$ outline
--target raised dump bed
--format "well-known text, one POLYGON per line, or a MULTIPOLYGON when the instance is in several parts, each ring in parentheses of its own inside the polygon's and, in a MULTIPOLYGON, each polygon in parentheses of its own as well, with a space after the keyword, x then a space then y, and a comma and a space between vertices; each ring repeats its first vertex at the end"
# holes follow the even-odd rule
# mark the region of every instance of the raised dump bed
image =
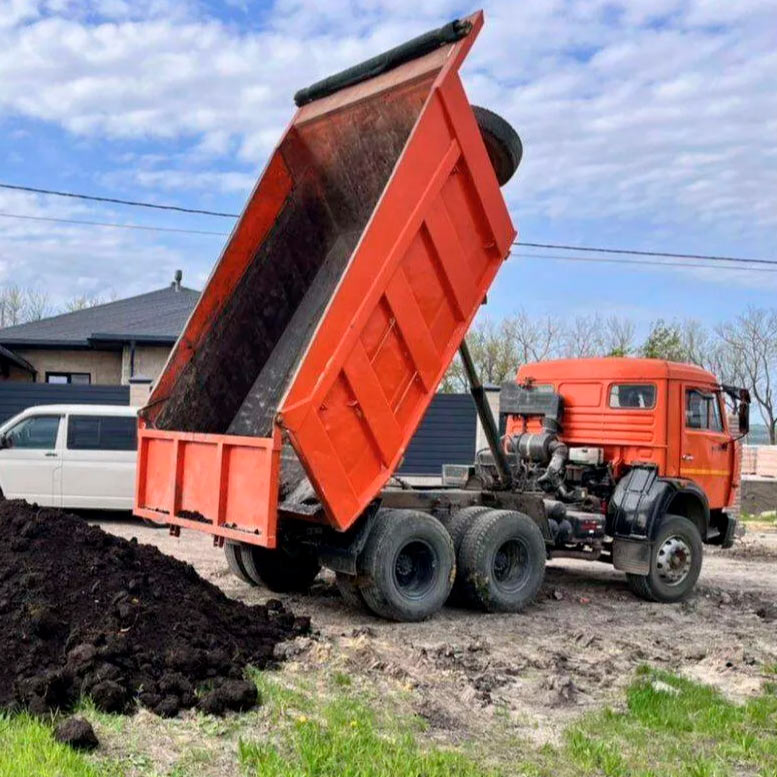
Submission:
POLYGON ((279 510, 325 522, 341 531, 348 529, 382 489, 398 465, 432 397, 516 235, 477 122, 457 73, 483 23, 481 12, 411 41, 383 56, 298 93, 298 109, 255 188, 140 419, 136 513, 144 517, 270 548, 276 545, 279 510))

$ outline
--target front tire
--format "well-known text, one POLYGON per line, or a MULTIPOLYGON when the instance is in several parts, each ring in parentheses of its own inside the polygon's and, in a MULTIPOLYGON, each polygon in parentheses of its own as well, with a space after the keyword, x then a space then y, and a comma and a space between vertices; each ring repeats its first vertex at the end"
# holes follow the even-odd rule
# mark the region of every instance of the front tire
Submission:
POLYGON ((464 536, 458 558, 461 590, 467 602, 489 612, 518 612, 534 601, 544 579, 546 554, 545 541, 537 524, 527 515, 514 511, 494 510, 478 516, 464 536))
POLYGON ((275 593, 304 592, 308 590, 321 569, 316 557, 301 549, 293 553, 281 548, 271 550, 260 546, 241 544, 239 557, 245 572, 252 582, 257 585, 263 585, 275 593))
POLYGON ((630 588, 636 595, 648 601, 667 603, 674 603, 680 601, 690 594, 698 579, 702 567, 703 547, 701 536, 695 524, 685 517, 667 514, 662 521, 655 539, 651 556, 650 570, 647 575, 627 574, 627 581, 630 588))
POLYGON ((368 607, 377 615, 394 621, 421 621, 436 613, 444 604, 450 592, 455 573, 455 555, 452 540, 440 522, 426 513, 411 510, 385 509, 378 512, 359 561, 360 591, 368 607))

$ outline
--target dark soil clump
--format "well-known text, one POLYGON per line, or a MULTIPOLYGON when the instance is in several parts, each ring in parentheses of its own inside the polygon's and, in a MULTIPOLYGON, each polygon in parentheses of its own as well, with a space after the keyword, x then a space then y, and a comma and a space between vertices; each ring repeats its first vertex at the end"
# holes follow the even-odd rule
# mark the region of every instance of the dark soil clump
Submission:
POLYGON ((246 665, 265 667, 272 659, 275 644, 309 631, 309 618, 297 618, 283 607, 248 606, 224 595, 218 588, 199 577, 191 566, 163 554, 155 548, 112 536, 72 515, 15 501, 0 502, 0 708, 26 708, 35 714, 71 708, 82 695, 90 695, 98 708, 107 712, 130 712, 138 703, 167 718, 195 705, 214 713, 245 709, 257 703, 255 688, 242 680, 246 665))

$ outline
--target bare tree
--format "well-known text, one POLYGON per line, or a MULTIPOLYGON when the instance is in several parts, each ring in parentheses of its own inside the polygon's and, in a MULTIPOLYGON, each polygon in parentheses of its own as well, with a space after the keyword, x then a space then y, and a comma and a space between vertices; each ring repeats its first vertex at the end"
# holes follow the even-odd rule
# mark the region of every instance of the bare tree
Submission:
POLYGON ((50 314, 49 296, 47 292, 43 291, 39 291, 33 288, 26 290, 24 306, 24 317, 26 321, 36 321, 45 317, 50 314))
MULTIPOLYGON (((467 343, 476 368, 483 383, 497 385, 514 377, 520 365, 549 358, 558 353, 562 329, 560 322, 551 316, 532 318, 522 311, 498 322, 488 318, 481 319, 474 324, 467 336, 467 343)), ((468 383, 457 355, 440 384, 440 392, 468 391, 468 383)))
POLYGON ((720 340, 726 346, 721 364, 724 380, 743 381, 754 399, 767 430, 771 444, 777 444, 777 398, 775 394, 775 382, 777 378, 777 310, 750 308, 731 322, 716 327, 716 332, 720 340))
POLYGON ((46 315, 49 309, 47 293, 33 288, 24 288, 14 285, 0 287, 0 327, 12 326, 34 320, 38 320, 46 315))
POLYGON ((79 295, 81 296, 76 296, 67 301, 64 306, 65 312, 74 312, 104 304, 105 300, 97 295, 90 296, 88 295, 79 295))
POLYGON ((604 355, 613 356, 628 356, 636 350, 635 339, 636 330, 634 322, 629 319, 615 315, 611 315, 607 320, 604 327, 604 355))
POLYGON ((599 314, 584 316, 577 316, 568 324, 564 327, 561 336, 563 355, 567 358, 585 358, 603 355, 605 348, 604 344, 605 332, 603 320, 599 314))

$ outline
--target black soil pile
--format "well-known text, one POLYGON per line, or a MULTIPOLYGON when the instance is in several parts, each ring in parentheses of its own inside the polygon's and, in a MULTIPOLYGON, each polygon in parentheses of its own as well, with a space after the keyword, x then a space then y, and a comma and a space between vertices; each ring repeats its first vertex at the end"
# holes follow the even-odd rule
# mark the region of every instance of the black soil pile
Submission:
POLYGON ((130 712, 138 703, 161 715, 173 716, 181 709, 195 707, 214 713, 250 707, 257 701, 254 686, 242 680, 246 664, 264 668, 272 659, 275 644, 309 630, 309 618, 297 618, 276 601, 264 606, 249 606, 225 596, 218 588, 199 577, 191 566, 165 555, 152 547, 112 536, 78 518, 52 509, 38 508, 19 501, 0 502, 0 708, 26 708, 35 713, 71 708, 82 695, 90 695, 98 707, 109 712, 130 712))

